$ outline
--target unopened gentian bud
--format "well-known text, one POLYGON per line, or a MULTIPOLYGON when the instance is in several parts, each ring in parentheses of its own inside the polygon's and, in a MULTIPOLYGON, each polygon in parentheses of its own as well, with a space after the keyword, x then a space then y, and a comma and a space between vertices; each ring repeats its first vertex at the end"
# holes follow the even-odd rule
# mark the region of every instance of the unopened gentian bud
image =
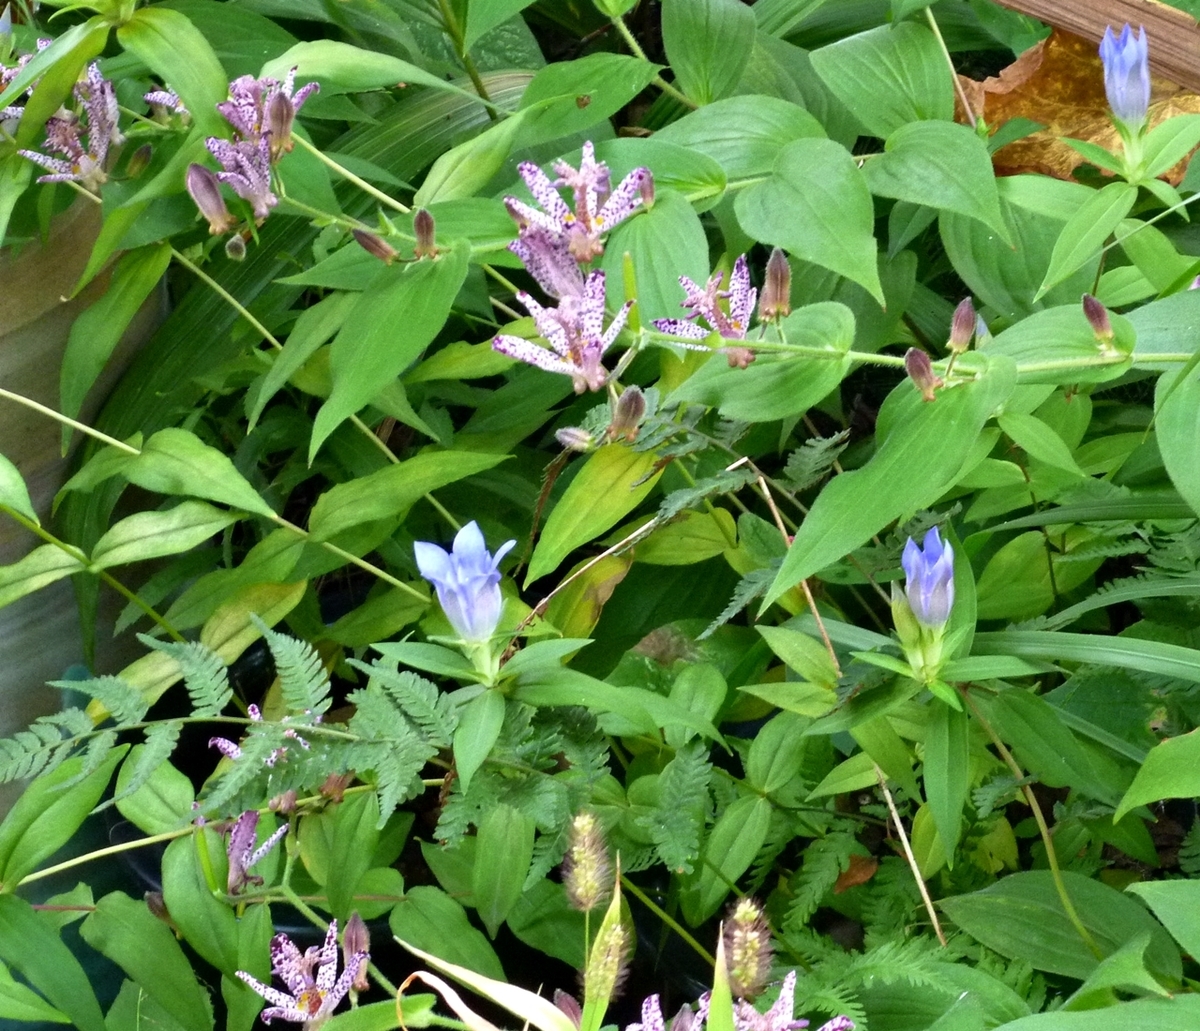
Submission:
POLYGON ((398 255, 398 251, 377 235, 364 230, 354 229, 352 234, 357 243, 366 251, 386 264, 390 264, 398 255))
POLYGON ((957 305, 953 315, 948 346, 951 352, 955 354, 960 354, 966 351, 975 332, 977 316, 971 297, 967 297, 957 305))
POLYGON ((225 251, 227 258, 233 261, 240 262, 245 259, 247 251, 246 240, 239 234, 234 234, 225 242, 225 251))
POLYGON ((936 526, 928 531, 920 548, 910 536, 902 553, 902 564, 906 577, 905 592, 911 611, 921 625, 936 630, 944 625, 948 619, 954 602, 954 555, 952 546, 947 542, 943 542, 936 526))
POLYGON ((563 882, 571 905, 579 911, 588 912, 600 905, 607 899, 611 888, 612 874, 603 830, 595 813, 584 809, 574 817, 570 830, 570 841, 563 863, 563 882))
POLYGON ((275 163, 285 154, 293 149, 292 131, 295 114, 295 110, 292 100, 281 90, 276 90, 268 101, 266 113, 266 126, 269 132, 269 143, 271 162, 275 163))
MULTIPOLYGON (((356 953, 370 953, 370 936, 367 926, 357 911, 353 911, 344 929, 342 948, 345 968, 349 968, 356 953)), ((354 992, 368 991, 367 962, 358 963, 357 973, 351 987, 354 992)))
POLYGON ((765 281, 759 303, 759 315, 762 320, 775 320, 790 314, 791 269, 784 251, 776 246, 772 251, 767 263, 765 281))
POLYGON ((734 906, 724 925, 724 945, 731 992, 737 998, 753 999, 763 990, 769 977, 773 952, 770 933, 759 904, 752 898, 742 898, 734 906))
POLYGON ((435 241, 435 221, 432 215, 428 210, 422 208, 415 211, 413 225, 416 238, 415 253, 416 258, 435 257, 438 252, 435 241))
POLYGON ((610 441, 622 438, 631 443, 637 438, 639 427, 646 411, 646 402, 644 394, 637 386, 631 385, 624 390, 615 404, 611 422, 607 432, 610 441))
POLYGON ((1103 64, 1106 95, 1114 117, 1131 132, 1137 133, 1145 125, 1151 92, 1150 73, 1148 63, 1148 40, 1143 27, 1135 36, 1130 25, 1125 24, 1119 37, 1114 35, 1111 26, 1107 27, 1099 51, 1103 64))
POLYGON ((905 367, 909 376, 920 391, 925 401, 930 402, 935 400, 935 389, 944 385, 943 380, 934 373, 929 355, 925 352, 917 348, 909 348, 904 357, 905 367))
POLYGON ((220 184, 215 174, 203 165, 192 163, 188 168, 186 175, 186 188, 200 212, 210 224, 210 234, 218 235, 228 231, 235 225, 237 220, 230 214, 220 190, 220 184))
POLYGON ((592 448, 594 441, 592 434, 580 427, 562 427, 555 432, 556 439, 563 448, 571 451, 586 452, 592 448))
POLYGON ((1083 311, 1098 341, 1105 343, 1112 342, 1114 334, 1107 308, 1096 297, 1085 293, 1082 298, 1083 311))

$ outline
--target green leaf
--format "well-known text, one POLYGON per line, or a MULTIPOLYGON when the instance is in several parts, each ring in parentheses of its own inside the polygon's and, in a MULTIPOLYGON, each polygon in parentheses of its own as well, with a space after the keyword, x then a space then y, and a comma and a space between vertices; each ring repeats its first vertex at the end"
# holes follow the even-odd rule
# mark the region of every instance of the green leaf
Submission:
POLYGON ((585 960, 585 915, 573 908, 562 885, 556 882, 544 879, 537 882, 525 892, 509 912, 507 919, 508 927, 517 938, 526 944, 562 961, 575 970, 583 969, 585 960))
POLYGON ((970 785, 969 728, 967 714, 935 698, 930 704, 925 743, 923 780, 929 809, 945 851, 947 863, 952 869, 955 852, 961 835, 963 808, 966 802, 970 785))
POLYGON ((1200 683, 1200 651, 1186 647, 1148 640, 1088 634, 1036 631, 1005 631, 977 634, 973 650, 978 654, 1001 654, 1048 661, 1084 662, 1139 670, 1193 683, 1200 683))
POLYGON ((786 627, 760 626, 756 628, 773 652, 791 669, 804 679, 830 690, 836 687, 838 677, 828 650, 811 635, 786 627))
POLYGON ((1169 881, 1142 881, 1127 886, 1126 891, 1134 894, 1146 904, 1172 935, 1185 953, 1194 957, 1200 954, 1200 882, 1192 880, 1173 880, 1169 881))
POLYGON ((148 747, 143 744, 135 746, 122 766, 117 778, 116 793, 119 797, 115 803, 118 810, 124 817, 148 835, 164 833, 176 830, 193 818, 192 805, 196 798, 190 779, 167 761, 159 763, 143 784, 133 792, 126 794, 130 782, 137 774, 139 762, 148 747))
POLYGON ((534 822, 519 810, 503 803, 490 808, 479 825, 477 837, 479 853, 485 860, 474 864, 472 886, 476 908, 490 936, 494 939, 499 929, 522 894, 533 853, 535 830, 534 822))
POLYGON ((1109 313, 1115 338, 1108 345, 1102 346, 1083 313, 1081 305, 1077 302, 1036 312, 995 336, 980 347, 980 351, 992 355, 1005 355, 1017 362, 1019 383, 1063 383, 1102 382, 1119 377, 1129 369, 1136 335, 1129 321, 1119 314, 1109 313))
POLYGON ((909 383, 902 383, 884 405, 896 414, 889 432, 865 467, 833 478, 819 494, 793 541, 767 597, 768 604, 800 582, 859 547, 894 520, 933 503, 953 481, 983 425, 1015 387, 1015 367, 1006 359, 981 365, 977 379, 940 391, 935 401, 927 404, 909 383))
POLYGON ((346 797, 335 809, 332 821, 332 831, 329 852, 329 875, 324 885, 330 908, 336 918, 344 924, 354 906, 353 896, 363 876, 369 869, 378 839, 379 810, 377 796, 373 791, 346 797))
POLYGON ((1145 166, 1144 179, 1154 179, 1162 175, 1191 152, 1200 141, 1200 114, 1183 114, 1168 118, 1152 129, 1143 137, 1142 144, 1145 166))
POLYGON ((985 144, 970 128, 948 121, 918 121, 908 123, 895 130, 886 140, 884 153, 865 162, 863 172, 871 193, 941 210, 951 210, 975 219, 992 229, 1011 247, 1012 239, 1000 208, 999 197, 990 157, 985 144))
POLYGON ((198 546, 242 517, 241 513, 224 511, 201 501, 187 500, 166 511, 139 512, 117 522, 103 535, 94 548, 90 568, 95 570, 184 552, 198 546))
POLYGON ((433 1010, 438 997, 433 994, 406 994, 400 999, 399 1013, 396 1002, 392 1000, 361 1004, 356 1009, 345 1010, 331 1018, 326 1026, 327 1031, 391 1031, 396 1028, 423 1028, 431 1026, 438 1017, 433 1010))
POLYGON ((55 545, 46 544, 36 548, 17 563, 0 568, 0 608, 66 576, 83 571, 86 567, 82 561, 55 545))
POLYGON ((878 784, 878 778, 875 772, 875 764, 871 756, 864 751, 860 751, 844 760, 825 776, 808 795, 809 800, 860 790, 878 784))
MULTIPOLYGON (((33 86, 31 95, 24 105, 24 109, 16 134, 17 147, 28 147, 36 142, 45 123, 62 105, 70 103, 72 90, 84 67, 104 50, 109 36, 109 26, 97 17, 66 32, 43 51, 37 53, 15 78, 21 79, 43 54, 57 50, 54 58, 33 86), (58 49, 69 37, 72 41, 69 47, 58 49)), ((14 84, 10 82, 4 95, 12 94, 14 84)))
POLYGON ((499 736, 505 713, 505 697, 496 690, 486 690, 465 705, 454 736, 453 748, 455 759, 455 767, 464 792, 466 791, 474 774, 486 759, 499 736))
POLYGON ((1135 807, 1170 798, 1189 798, 1200 794, 1200 729, 1188 733, 1163 740, 1150 750, 1136 774, 1132 783, 1116 809, 1113 819, 1118 822, 1135 807))
POLYGON ((744 369, 731 367, 723 354, 715 354, 671 394, 670 400, 696 402, 717 408, 726 418, 754 422, 763 422, 800 415, 831 393, 850 370, 850 362, 846 355, 854 340, 855 320, 849 308, 837 302, 820 302, 794 311, 782 324, 783 337, 789 345, 826 351, 825 357, 783 352, 760 353, 752 365, 744 369))
POLYGON ((826 135, 819 121, 797 104, 774 97, 759 95, 730 97, 699 108, 655 133, 652 140, 671 143, 708 156, 720 164, 729 180, 769 174, 781 149, 793 140, 804 138, 820 138, 826 135))
POLYGON ((534 0, 468 0, 463 45, 464 50, 470 50, 474 43, 492 29, 509 20, 530 4, 534 0))
POLYGON ((780 789, 800 773, 807 743, 802 733, 810 721, 794 713, 783 712, 770 719, 755 735, 745 762, 746 781, 758 791, 769 794, 780 789))
POLYGON ((36 524, 40 523, 23 478, 17 467, 4 455, 0 453, 0 505, 7 506, 36 524))
POLYGON ((1019 447, 1036 460, 1083 477, 1085 473, 1079 467, 1066 443, 1051 426, 1032 414, 1016 412, 1005 412, 998 417, 997 422, 1000 429, 1019 447))
POLYGON ((662 0, 662 36, 664 48, 679 87, 692 101, 704 105, 730 94, 740 79, 750 56, 756 30, 754 12, 738 0, 662 0))
POLYGON ((489 469, 507 459, 506 455, 451 451, 425 451, 402 462, 332 487, 318 498, 309 518, 309 530, 314 541, 325 541, 354 526, 384 518, 402 518, 413 504, 429 492, 489 469))
POLYGON ((24 1022, 45 1022, 71 1024, 71 1018, 49 1004, 35 992, 25 985, 14 980, 6 967, 0 963, 0 1019, 5 1019, 24 1022))
POLYGON ((134 484, 161 494, 195 496, 268 517, 273 516, 273 511, 222 452, 205 444, 194 433, 178 428, 167 428, 157 432, 144 444, 141 455, 122 470, 127 479, 134 484))
POLYGON ((470 923, 462 906, 438 887, 418 886, 408 889, 405 899, 394 907, 389 917, 389 928, 398 939, 426 950, 443 959, 468 968, 489 977, 499 979, 505 976, 498 957, 484 935, 470 923))
POLYGON ((815 684, 795 682, 781 682, 739 686, 738 690, 746 692, 786 711, 813 718, 823 716, 837 706, 837 695, 832 690, 815 684))
MULTIPOLYGON (((611 182, 618 183, 632 170, 641 166, 649 167, 653 174, 655 188, 661 199, 669 193, 681 194, 698 211, 708 210, 723 197, 728 177, 718 162, 690 148, 662 141, 657 133, 651 138, 618 138, 600 142, 595 148, 596 158, 609 165, 611 182)), ((657 199, 650 207, 641 209, 640 218, 649 218, 657 204, 657 199)))
MULTIPOLYGON (((1049 870, 1013 873, 979 892, 942 899, 940 905, 958 926, 986 946, 1011 959, 1025 960, 1037 969, 1083 980, 1095 969, 1099 962, 1068 920, 1049 870)), ((1070 871, 1062 871, 1062 879, 1080 919, 1105 955, 1110 955, 1135 936, 1149 931, 1152 940, 1145 957, 1151 973, 1177 983, 1182 973, 1179 952, 1161 925, 1139 904, 1113 888, 1070 871)))
POLYGON ((159 6, 136 10, 132 17, 118 28, 117 35, 122 46, 136 56, 180 97, 190 113, 194 124, 202 133, 224 135, 229 129, 215 107, 228 96, 228 80, 221 64, 207 40, 184 14, 159 6))
POLYGON ((1090 261, 1099 252, 1107 238, 1128 214, 1137 197, 1137 188, 1123 182, 1114 182, 1095 192, 1068 220, 1055 244, 1049 267, 1034 300, 1045 294, 1048 289, 1061 282, 1090 261))
POLYGON ((87 944, 113 961, 144 991, 158 1003, 187 1031, 212 1031, 214 1024, 211 1004, 208 994, 200 985, 185 954, 167 924, 155 917, 142 900, 135 900, 120 892, 113 892, 97 901, 96 909, 80 924, 80 933, 87 944))
POLYGON ((661 472, 655 472, 656 458, 654 452, 637 452, 624 445, 615 443, 603 446, 587 459, 551 512, 532 556, 525 581, 526 585, 557 568, 564 558, 576 548, 591 541, 613 526, 641 503, 654 487, 661 472))
MULTIPOLYGON (((74 320, 61 366, 60 383, 60 405, 63 413, 73 418, 78 416, 84 400, 133 318, 161 279, 171 261, 170 244, 151 244, 125 254, 117 264, 106 292, 74 320)), ((64 426, 64 447, 69 443, 72 430, 64 426)))
POLYGON ((190 946, 206 961, 227 975, 233 976, 238 967, 238 924, 232 908, 214 896, 204 874, 205 865, 211 867, 218 880, 219 890, 225 890, 227 871, 223 836, 207 828, 197 828, 195 833, 171 842, 163 856, 161 870, 163 900, 174 923, 190 946), (203 864, 198 851, 204 847, 208 850, 207 863, 203 864))
POLYGON ((527 108, 510 115, 462 143, 441 154, 433 164, 413 199, 413 207, 429 207, 432 203, 473 196, 499 173, 507 160, 526 124, 537 116, 541 109, 527 108))
POLYGON ((912 753, 886 716, 879 716, 859 723, 849 732, 861 748, 886 775, 901 786, 909 797, 915 800, 921 797, 912 768, 913 762, 912 753))
POLYGON ((713 827, 703 848, 702 859, 694 873, 683 881, 684 886, 680 896, 681 907, 688 922, 695 926, 714 914, 730 890, 728 885, 738 880, 750 866, 765 840, 773 808, 765 798, 746 796, 737 799, 729 805, 713 827))
POLYGON ((0 959, 16 970, 55 1007, 67 1016, 80 1031, 106 1031, 104 1018, 86 974, 79 962, 61 939, 57 928, 42 919, 24 899, 9 893, 0 894, 0 959))
POLYGON ((952 74, 936 38, 928 28, 909 22, 891 26, 883 26, 851 36, 811 52, 812 66, 829 89, 855 116, 870 135, 885 139, 906 123, 922 120, 953 121, 954 87, 952 74))
POLYGON ((847 149, 829 139, 797 139, 779 150, 770 178, 741 192, 734 203, 738 221, 747 234, 763 243, 783 247, 794 256, 837 272, 864 287, 882 306, 884 297, 878 273, 877 250, 874 234, 874 210, 867 183, 847 149))
POLYGON ((1200 444, 1200 375, 1193 369, 1167 372, 1160 377, 1156 386, 1156 405, 1155 428, 1162 459, 1173 484, 1194 512, 1200 512, 1200 469, 1194 459, 1200 444))
MULTIPOLYGON (((29 784, 0 824, 0 890, 11 892, 25 875, 33 871, 73 837, 102 796, 119 762, 128 750, 127 744, 113 748, 100 765, 83 777, 84 757, 69 758, 50 772, 38 777, 29 784)), ((0 954, 11 963, 11 958, 0 954)))
POLYGON ((336 427, 366 404, 420 355, 441 328, 466 277, 469 250, 458 245, 435 259, 385 267, 368 289, 359 298, 331 345, 330 364, 334 389, 316 417, 309 454, 310 461, 336 427))

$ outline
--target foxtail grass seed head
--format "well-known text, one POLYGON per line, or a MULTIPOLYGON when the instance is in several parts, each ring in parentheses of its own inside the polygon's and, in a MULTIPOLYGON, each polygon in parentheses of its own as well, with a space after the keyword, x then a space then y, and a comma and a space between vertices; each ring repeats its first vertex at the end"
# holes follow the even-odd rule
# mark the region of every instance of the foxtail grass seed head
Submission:
POLYGON ((935 389, 944 385, 944 381, 934 373, 929 355, 925 352, 917 348, 909 348, 904 357, 906 370, 909 376, 920 391, 924 400, 929 403, 935 400, 935 389))
POLYGON ((433 215, 427 210, 422 208, 415 211, 413 225, 416 239, 415 254, 417 258, 436 257, 438 251, 435 241, 435 221, 433 215))
POLYGON ((1107 308, 1096 297, 1085 293, 1082 298, 1083 311, 1098 341, 1109 344, 1113 339, 1114 333, 1107 308))
POLYGON ((563 880, 570 904, 579 911, 588 912, 603 904, 611 894, 612 870, 602 827, 596 814, 589 810, 582 810, 572 821, 569 845, 564 859, 563 880))
POLYGON ((957 305, 953 315, 948 346, 951 352, 955 354, 961 354, 967 350, 976 329, 976 312, 971 298, 967 297, 957 305))
POLYGON ((587 452, 592 448, 595 442, 591 433, 580 427, 562 427, 555 432, 556 439, 565 450, 581 452, 587 452))
POLYGON ((759 315, 762 320, 774 320, 789 315, 791 311, 790 299, 791 279, 791 270, 785 252, 777 247, 772 250, 766 266, 766 277, 759 304, 759 315))
POLYGON ((584 974, 584 1000, 600 1000, 606 1005, 620 992, 628 973, 629 934, 618 914, 617 919, 605 920, 595 938, 584 974))
POLYGON ((646 400, 642 390, 633 384, 624 390, 615 404, 611 422, 607 432, 610 440, 614 441, 621 438, 630 443, 636 440, 639 428, 646 411, 646 400))
MULTIPOLYGON (((343 934, 342 949, 345 968, 350 969, 356 955, 370 955, 370 937, 368 928, 358 912, 354 911, 346 924, 343 934)), ((369 989, 369 982, 367 976, 367 961, 357 963, 357 972, 351 985, 351 989, 356 992, 363 992, 369 989)))
POLYGON ((761 906, 752 898, 742 898, 735 904, 724 925, 724 944, 731 991, 735 997, 753 999, 763 990, 769 977, 773 952, 769 928, 764 919, 761 906))
POLYGON ((356 242, 371 255, 389 265, 398 255, 398 251, 376 234, 364 230, 354 229, 352 234, 356 242))

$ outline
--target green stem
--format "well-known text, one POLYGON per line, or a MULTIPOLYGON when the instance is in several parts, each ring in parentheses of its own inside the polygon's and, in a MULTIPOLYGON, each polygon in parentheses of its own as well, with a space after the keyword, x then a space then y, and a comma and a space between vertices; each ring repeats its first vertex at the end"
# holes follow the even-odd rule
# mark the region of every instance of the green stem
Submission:
POLYGON ((154 844, 173 840, 191 833, 193 829, 190 825, 180 829, 106 847, 43 869, 27 875, 18 882, 17 887, 22 886, 84 864, 93 860, 154 844))
POLYGON ((0 397, 13 401, 96 439, 106 444, 133 456, 138 456, 142 452, 130 445, 114 438, 20 394, 0 388, 0 397))
POLYGON ((448 0, 438 0, 439 10, 442 16, 444 29, 453 42, 457 55, 480 97, 489 105, 488 110, 489 117, 493 122, 499 119, 491 103, 491 99, 474 62, 466 49, 464 32, 448 0))
POLYGON ((341 176, 381 203, 403 214, 410 214, 412 209, 396 200, 344 167, 298 134, 293 134, 293 140, 341 176))
POLYGON ((622 874, 621 881, 622 887, 641 902, 667 926, 677 934, 699 955, 711 966, 715 966, 715 958, 697 942, 693 936, 643 892, 626 876, 622 874))
MULTIPOLYGON (((617 16, 611 20, 634 56, 644 61, 649 61, 646 54, 621 17, 617 16)), ((699 105, 674 86, 656 74, 651 81, 660 90, 678 101, 691 110, 697 109, 699 105)))
POLYGON ((925 11, 926 19, 938 43, 945 60, 949 68, 958 96, 970 125, 973 130, 977 128, 977 118, 968 100, 947 46, 941 33, 937 22, 930 7, 926 6, 925 11))

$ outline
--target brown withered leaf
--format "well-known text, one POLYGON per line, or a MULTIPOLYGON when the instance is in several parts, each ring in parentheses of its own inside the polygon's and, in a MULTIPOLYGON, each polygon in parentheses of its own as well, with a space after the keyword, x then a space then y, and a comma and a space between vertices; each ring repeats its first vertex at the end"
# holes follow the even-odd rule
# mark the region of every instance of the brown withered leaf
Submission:
POLYGON ((849 858, 849 866, 838 878, 832 890, 834 894, 839 894, 849 889, 866 883, 872 879, 879 867, 879 861, 873 857, 851 854, 849 858))
MULTIPOLYGON (((993 131, 1014 118, 1023 117, 1042 124, 1047 128, 1001 148, 993 157, 997 175, 1037 172, 1068 180, 1084 159, 1058 137, 1086 140, 1109 149, 1117 149, 1119 138, 1111 122, 1103 82, 1103 66, 1094 43, 1056 28, 1050 37, 1024 52, 998 75, 981 81, 958 77, 973 111, 982 116, 993 131)), ((1200 96, 1158 76, 1153 76, 1149 114, 1151 126, 1179 113, 1200 113, 1200 96)), ((1173 184, 1180 182, 1188 164, 1185 158, 1163 177, 1173 184)), ((967 121, 959 103, 955 116, 961 121, 967 121)))

